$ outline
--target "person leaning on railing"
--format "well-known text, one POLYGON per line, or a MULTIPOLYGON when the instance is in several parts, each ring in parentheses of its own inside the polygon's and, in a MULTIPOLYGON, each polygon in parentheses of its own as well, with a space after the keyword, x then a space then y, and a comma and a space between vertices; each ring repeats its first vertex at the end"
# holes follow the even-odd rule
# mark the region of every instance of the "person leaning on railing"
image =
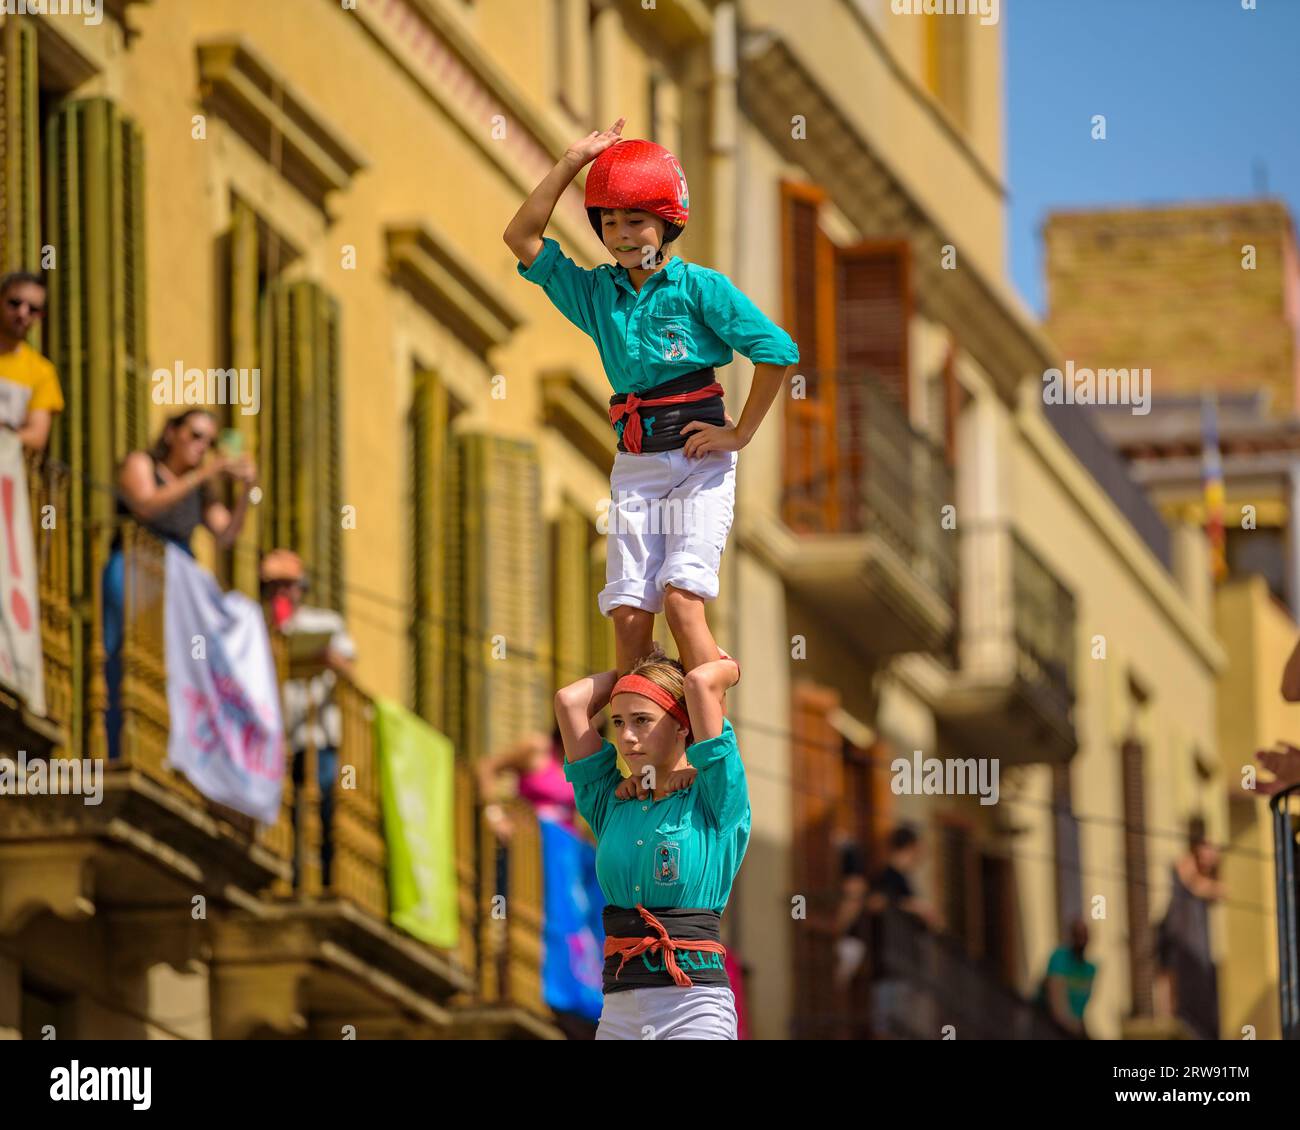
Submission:
POLYGON ((51 362, 27 343, 27 337, 46 311, 46 287, 40 275, 17 270, 0 278, 0 427, 14 430, 25 449, 42 453, 47 445, 54 414, 63 410, 64 402, 56 372, 51 362))
POLYGON ((152 534, 193 556, 190 540, 195 528, 203 524, 213 533, 220 548, 232 547, 242 527, 257 469, 249 457, 236 458, 214 448, 218 425, 212 413, 195 407, 169 418, 152 450, 131 452, 123 462, 117 485, 118 524, 102 579, 104 616, 105 676, 108 687, 107 736, 110 760, 118 756, 124 615, 125 567, 121 520, 131 518, 152 534), (223 474, 245 484, 232 511, 217 497, 213 480, 223 474))
MULTIPOLYGON (((290 640, 290 664, 305 671, 284 681, 281 691, 284 725, 292 757, 291 770, 295 799, 292 811, 295 846, 302 842, 298 833, 306 814, 300 801, 305 783, 309 748, 315 750, 321 836, 320 871, 323 889, 328 890, 332 884, 334 794, 342 735, 342 718, 333 694, 339 678, 353 680, 356 648, 340 612, 304 604, 308 584, 305 567, 299 555, 286 548, 276 548, 264 555, 259 570, 262 601, 271 626, 290 640)), ((301 886, 302 862, 296 846, 293 861, 295 890, 301 886)))

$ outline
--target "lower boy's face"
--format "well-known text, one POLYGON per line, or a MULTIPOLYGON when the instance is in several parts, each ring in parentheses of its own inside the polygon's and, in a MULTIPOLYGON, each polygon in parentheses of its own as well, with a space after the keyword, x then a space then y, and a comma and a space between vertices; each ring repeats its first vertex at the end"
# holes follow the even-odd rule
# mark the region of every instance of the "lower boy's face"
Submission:
POLYGON ((656 251, 661 247, 665 226, 662 220, 645 212, 617 209, 602 211, 602 237, 606 246, 614 255, 618 263, 628 269, 652 267, 656 251))

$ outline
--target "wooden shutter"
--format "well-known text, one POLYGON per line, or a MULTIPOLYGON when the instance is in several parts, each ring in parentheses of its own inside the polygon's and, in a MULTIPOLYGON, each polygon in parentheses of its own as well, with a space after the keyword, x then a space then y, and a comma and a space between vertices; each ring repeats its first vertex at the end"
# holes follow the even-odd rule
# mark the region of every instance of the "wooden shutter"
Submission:
POLYGON ((37 36, 33 21, 11 16, 0 29, 0 158, 4 164, 0 183, 0 273, 19 269, 32 271, 39 270, 39 172, 37 36))
POLYGON ((105 98, 67 102, 50 115, 45 127, 46 215, 49 242, 58 250, 57 269, 50 271, 47 351, 57 370, 65 393, 66 409, 56 417, 51 454, 69 464, 70 592, 73 608, 74 744, 82 741, 81 716, 88 692, 91 613, 98 581, 93 564, 93 540, 106 544, 111 534, 117 469, 127 453, 148 443, 144 266, 143 149, 139 131, 105 98))
POLYGON ((792 1031, 796 1039, 831 1035, 842 1013, 835 998, 830 972, 834 967, 835 923, 841 874, 833 848, 838 804, 843 792, 842 736, 830 723, 830 714, 841 704, 837 691, 802 681, 794 685, 791 735, 794 891, 807 899, 807 920, 794 922, 795 1012, 792 1031))
POLYGON ((552 675, 546 664, 544 542, 540 505, 540 472, 537 451, 532 443, 487 434, 459 436, 463 478, 465 633, 465 747, 472 759, 498 749, 527 732, 549 726, 547 686, 552 675))
POLYGON ((552 576, 553 639, 552 646, 553 663, 552 684, 556 690, 593 671, 589 628, 591 571, 589 567, 591 528, 587 517, 577 506, 566 500, 552 526, 551 572, 552 576))
POLYGON ((833 248, 818 224, 818 212, 825 196, 818 188, 786 182, 782 187, 783 284, 785 321, 799 347, 800 359, 796 372, 804 381, 802 398, 785 391, 784 493, 783 510, 785 523, 799 532, 828 532, 838 529, 837 466, 834 425, 835 417, 834 353, 833 248))
POLYGON ((937 824, 939 835, 939 873, 947 930, 971 957, 978 957, 983 943, 982 928, 981 875, 978 856, 974 848, 972 828, 960 821, 944 817, 937 824))
POLYGON ((605 586, 607 541, 599 537, 593 540, 588 550, 589 601, 587 609, 591 671, 598 672, 614 669, 616 662, 615 636, 612 619, 602 614, 597 603, 599 594, 605 586))
MULTIPOLYGON (((259 369, 258 326, 260 293, 257 213, 238 197, 233 202, 228 244, 229 365, 237 370, 259 369)), ((261 527, 253 515, 248 515, 233 550, 228 572, 235 587, 250 595, 257 594, 261 527)), ((269 414, 269 406, 264 398, 257 415, 244 413, 238 406, 231 406, 226 423, 243 435, 243 449, 261 465, 263 459, 258 415, 269 414)), ((270 384, 265 381, 262 393, 265 398, 270 384)), ((260 467, 265 491, 265 467, 260 467)))
POLYGON ((454 552, 443 535, 453 516, 453 500, 448 496, 449 440, 450 409, 447 387, 435 372, 423 371, 416 373, 410 420, 412 487, 411 543, 413 551, 412 574, 414 591, 413 644, 414 703, 416 711, 432 725, 451 736, 447 727, 448 664, 454 657, 453 642, 448 629, 449 607, 448 590, 449 558, 454 552))
POLYGON ((1078 822, 1073 812, 1070 765, 1053 765, 1054 847, 1058 912, 1058 927, 1061 938, 1069 937, 1070 923, 1084 911, 1078 822))
POLYGON ((263 542, 266 547, 285 546, 298 552, 312 573, 312 603, 342 611, 344 603, 344 576, 341 510, 342 505, 339 322, 338 303, 317 284, 307 280, 290 283, 276 282, 268 290, 265 302, 262 361, 263 405, 260 441, 267 506, 263 507, 263 542))
POLYGON ((1145 819, 1145 757, 1143 744, 1130 738, 1121 745, 1124 828, 1125 883, 1128 919, 1128 939, 1132 1007, 1134 1016, 1150 1016, 1153 1012, 1153 982, 1154 978, 1145 819))
POLYGON ((908 333, 912 311, 908 243, 900 241, 865 242, 836 252, 835 292, 837 339, 837 366, 845 375, 845 379, 868 377, 908 414, 908 333))

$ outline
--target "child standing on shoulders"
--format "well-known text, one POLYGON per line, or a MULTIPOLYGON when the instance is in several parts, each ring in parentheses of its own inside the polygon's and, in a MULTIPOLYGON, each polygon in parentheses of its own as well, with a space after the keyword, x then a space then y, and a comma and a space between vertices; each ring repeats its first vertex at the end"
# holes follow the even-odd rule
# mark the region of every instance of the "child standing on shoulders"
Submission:
POLYGON ((717 597, 719 564, 734 514, 736 453, 751 440, 798 356, 796 344, 723 274, 667 255, 667 247, 684 231, 689 215, 688 189, 681 165, 669 151, 649 141, 622 139, 623 119, 573 145, 530 195, 503 234, 518 260, 518 274, 539 286, 570 321, 594 339, 613 391, 609 415, 619 445, 612 476, 606 585, 597 598, 601 612, 614 620, 618 672, 628 672, 634 659, 651 652, 654 614, 663 610, 686 672, 721 658, 705 617, 705 603, 717 597), (580 268, 544 232, 556 204, 578 171, 592 161, 584 196, 589 220, 616 262, 590 270, 580 268), (727 417, 714 370, 731 362, 734 349, 756 365, 751 389, 738 423, 727 417))

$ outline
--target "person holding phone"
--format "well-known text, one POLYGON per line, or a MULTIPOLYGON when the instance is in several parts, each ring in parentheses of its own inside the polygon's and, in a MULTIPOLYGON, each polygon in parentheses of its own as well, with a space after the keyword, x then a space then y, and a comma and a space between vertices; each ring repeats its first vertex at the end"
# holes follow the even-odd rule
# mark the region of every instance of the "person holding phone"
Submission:
POLYGON ((120 714, 121 653, 124 631, 124 563, 120 522, 131 518, 152 534, 194 556, 190 543, 194 529, 203 524, 214 534, 219 548, 233 547, 243 524, 256 480, 256 469, 251 459, 213 446, 217 436, 217 418, 206 409, 192 408, 169 418, 151 451, 132 451, 125 459, 118 477, 117 528, 102 579, 104 618, 105 673, 109 700, 106 721, 110 759, 117 757, 120 714), (216 494, 215 480, 223 475, 244 484, 233 509, 227 507, 216 494))

